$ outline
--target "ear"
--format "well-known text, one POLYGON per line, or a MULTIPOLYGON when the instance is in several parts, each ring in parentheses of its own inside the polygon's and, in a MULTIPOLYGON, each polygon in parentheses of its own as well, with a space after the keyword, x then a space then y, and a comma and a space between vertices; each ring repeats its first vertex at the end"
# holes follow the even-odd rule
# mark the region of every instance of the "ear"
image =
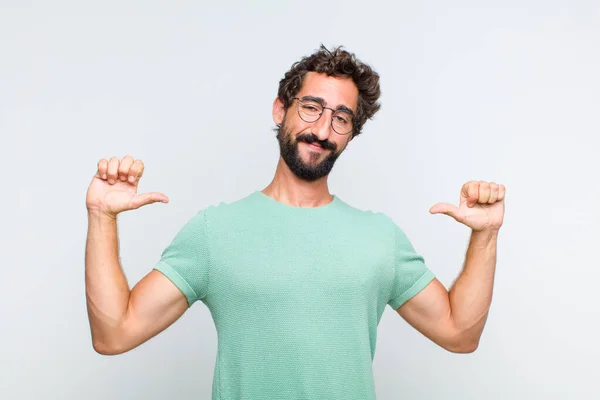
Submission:
POLYGON ((278 96, 274 101, 273 103, 273 107, 272 114, 274 122, 278 125, 280 125, 283 121, 285 114, 285 109, 283 104, 281 100, 280 100, 278 96))

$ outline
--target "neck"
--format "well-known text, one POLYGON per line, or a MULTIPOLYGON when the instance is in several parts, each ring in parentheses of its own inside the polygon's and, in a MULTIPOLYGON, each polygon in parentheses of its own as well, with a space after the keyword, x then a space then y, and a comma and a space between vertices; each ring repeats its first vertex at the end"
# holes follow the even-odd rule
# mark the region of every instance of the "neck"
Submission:
POLYGON ((271 197, 276 200, 285 204, 297 207, 316 207, 328 204, 333 200, 332 196, 329 192, 327 181, 328 176, 324 177, 312 182, 305 181, 295 176, 281 157, 280 157, 274 177, 270 184, 260 192, 271 197))

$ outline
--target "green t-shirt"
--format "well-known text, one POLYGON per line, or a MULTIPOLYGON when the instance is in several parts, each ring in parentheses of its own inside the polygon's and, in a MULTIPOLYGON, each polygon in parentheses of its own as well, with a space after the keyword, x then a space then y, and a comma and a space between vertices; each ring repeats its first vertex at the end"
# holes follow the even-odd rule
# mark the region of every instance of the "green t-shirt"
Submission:
POLYGON ((218 345, 212 390, 212 400, 257 399, 366 400, 375 398, 372 364, 376 345, 376 330, 386 304, 395 309, 422 290, 434 277, 401 229, 387 215, 353 208, 335 196, 333 201, 323 206, 309 208, 289 206, 257 191, 239 200, 207 207, 189 220, 165 250, 155 268, 168 277, 186 296, 190 306, 199 299, 209 308, 216 328, 218 345))

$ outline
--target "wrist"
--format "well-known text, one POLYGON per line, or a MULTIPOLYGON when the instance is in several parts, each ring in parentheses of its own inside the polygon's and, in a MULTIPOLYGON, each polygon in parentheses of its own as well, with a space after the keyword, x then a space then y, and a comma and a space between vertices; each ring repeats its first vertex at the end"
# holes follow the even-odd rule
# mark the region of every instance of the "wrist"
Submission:
POLYGON ((484 229, 482 230, 472 230, 471 237, 471 242, 482 243, 488 243, 497 239, 499 234, 499 229, 484 229))
POLYGON ((484 228, 479 230, 473 229, 472 228, 472 233, 473 235, 486 236, 498 236, 500 228, 501 227, 497 227, 495 228, 484 228))
POLYGON ((87 208, 88 218, 91 219, 97 220, 116 221, 117 216, 116 214, 112 214, 102 210, 95 208, 87 208))

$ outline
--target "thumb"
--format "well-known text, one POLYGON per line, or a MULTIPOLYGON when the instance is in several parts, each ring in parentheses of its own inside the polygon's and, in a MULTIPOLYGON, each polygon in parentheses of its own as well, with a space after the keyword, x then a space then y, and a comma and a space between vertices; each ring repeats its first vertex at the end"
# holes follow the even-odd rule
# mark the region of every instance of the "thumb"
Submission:
POLYGON ((439 213, 451 216, 451 217, 456 218, 458 210, 458 207, 455 206, 451 204, 445 203, 438 203, 431 207, 429 211, 432 214, 437 214, 439 213))
POLYGON ((156 192, 151 192, 142 194, 135 195, 130 202, 131 209, 136 209, 146 205, 158 202, 168 203, 169 201, 168 197, 162 193, 156 192))

